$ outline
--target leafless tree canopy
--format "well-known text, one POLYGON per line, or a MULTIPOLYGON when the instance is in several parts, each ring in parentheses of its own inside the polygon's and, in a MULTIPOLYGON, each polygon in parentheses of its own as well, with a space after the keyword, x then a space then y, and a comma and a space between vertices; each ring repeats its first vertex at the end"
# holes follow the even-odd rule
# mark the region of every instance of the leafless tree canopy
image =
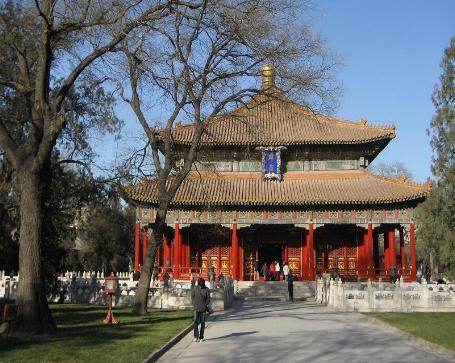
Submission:
POLYGON ((368 168, 378 174, 387 177, 395 178, 397 179, 404 176, 411 181, 415 178, 406 165, 402 162, 395 161, 390 163, 382 162, 378 163, 377 165, 373 164, 368 168))
POLYGON ((109 79, 115 83, 121 97, 133 110, 147 137, 147 146, 136 152, 130 160, 138 160, 142 167, 149 154, 157 186, 159 203, 156 219, 150 234, 149 252, 143 266, 135 310, 139 312, 145 312, 150 272, 157 248, 161 242, 167 210, 173 197, 195 161, 201 138, 210 123, 217 115, 243 103, 261 90, 258 82, 261 66, 265 64, 272 64, 276 67, 280 86, 294 98, 314 109, 320 110, 331 104, 337 89, 332 72, 337 63, 320 38, 314 35, 310 26, 304 20, 304 15, 308 8, 308 3, 288 1, 245 0, 213 1, 205 0, 197 7, 177 6, 172 14, 134 30, 123 44, 117 48, 121 50, 105 62, 109 79), (194 124, 194 131, 191 143, 183 154, 183 164, 177 169, 175 165, 176 157, 172 137, 172 129, 179 122, 194 124), (151 112, 158 102, 163 105, 164 117, 159 118, 151 112))

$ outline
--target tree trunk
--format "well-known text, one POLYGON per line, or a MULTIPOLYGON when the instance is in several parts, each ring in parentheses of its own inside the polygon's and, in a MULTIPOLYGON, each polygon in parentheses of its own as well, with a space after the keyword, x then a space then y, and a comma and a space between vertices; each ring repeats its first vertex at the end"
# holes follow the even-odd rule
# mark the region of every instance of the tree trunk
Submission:
POLYGON ((30 334, 46 334, 55 332, 56 328, 49 309, 45 289, 44 278, 40 245, 43 219, 43 192, 44 188, 41 173, 37 172, 33 172, 31 167, 24 166, 17 173, 18 182, 20 186, 20 214, 21 218, 20 227, 19 268, 19 284, 16 302, 18 305, 18 318, 15 325, 15 332, 30 334))
POLYGON ((149 229, 148 236, 149 243, 147 247, 146 257, 144 260, 133 307, 133 313, 143 315, 147 313, 148 294, 152 275, 152 270, 154 266, 155 257, 159 246, 163 239, 163 234, 165 227, 165 217, 166 211, 162 211, 158 210, 154 225, 154 227, 149 229))

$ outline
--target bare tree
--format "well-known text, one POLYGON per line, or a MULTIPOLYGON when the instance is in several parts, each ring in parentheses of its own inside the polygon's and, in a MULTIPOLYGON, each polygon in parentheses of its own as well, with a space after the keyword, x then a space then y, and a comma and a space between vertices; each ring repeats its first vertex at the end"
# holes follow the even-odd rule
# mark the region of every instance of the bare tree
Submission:
MULTIPOLYGON (((302 27, 294 14, 307 10, 306 3, 296 6, 295 2, 256 0, 206 1, 197 9, 178 7, 173 16, 156 22, 146 30, 136 31, 123 50, 127 64, 126 81, 117 81, 121 95, 133 110, 146 135, 154 168, 158 202, 156 217, 149 234, 149 244, 140 279, 133 312, 144 314, 147 309, 147 300, 153 264, 158 248, 162 243, 167 211, 179 187, 189 172, 196 157, 200 141, 210 123, 223 111, 242 103, 260 91, 254 82, 259 73, 260 65, 265 62, 273 63, 284 77, 281 83, 297 97, 311 105, 319 98, 321 106, 336 92, 331 74, 336 62, 319 38, 314 36, 307 24, 302 27), (177 153, 173 143, 172 130, 177 121, 193 124, 194 131, 186 149, 177 153), (168 105, 169 110, 166 121, 155 120, 147 115, 147 106, 150 99, 159 100, 168 105), (176 157, 183 158, 183 163, 176 167, 176 157)), ((140 159, 142 163, 147 154, 143 148, 140 159)))
POLYGON ((407 167, 403 162, 396 161, 391 163, 381 162, 376 165, 372 164, 369 169, 378 174, 382 176, 394 178, 401 178, 405 177, 407 179, 411 181, 413 180, 413 175, 407 167))
POLYGON ((96 66, 101 58, 115 49, 132 31, 145 24, 167 16, 182 5, 197 7, 196 2, 139 0, 107 1, 75 0, 36 0, 32 2, 7 2, 0 8, 0 40, 2 55, 0 74, 1 111, 0 122, 0 146, 16 173, 20 191, 20 241, 19 264, 20 279, 17 301, 20 310, 15 330, 30 334, 50 333, 56 329, 47 303, 43 279, 41 246, 43 213, 47 184, 46 179, 50 165, 51 153, 67 122, 63 108, 66 99, 83 74, 96 66), (19 115, 6 112, 13 105, 21 104, 22 111, 19 115))

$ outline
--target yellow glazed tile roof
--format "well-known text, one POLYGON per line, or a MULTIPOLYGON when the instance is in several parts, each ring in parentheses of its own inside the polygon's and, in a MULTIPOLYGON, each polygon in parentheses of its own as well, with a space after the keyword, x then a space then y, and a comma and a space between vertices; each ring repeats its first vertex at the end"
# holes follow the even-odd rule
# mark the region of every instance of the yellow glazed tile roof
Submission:
MULTIPOLYGON (((313 113, 307 108, 289 100, 282 91, 275 88, 273 92, 265 92, 253 98, 250 102, 231 112, 218 116, 211 122, 202 138, 202 144, 209 145, 265 145, 269 146, 315 144, 354 144, 370 142, 381 140, 389 140, 395 137, 395 129, 394 125, 384 126, 377 126, 367 125, 365 120, 354 122, 313 113)), ((175 144, 189 144, 192 140, 194 129, 192 125, 179 125, 171 131, 175 144)))
MULTIPOLYGON (((274 181, 263 181, 261 173, 219 173, 215 174, 203 173, 190 173, 179 189, 172 202, 172 206, 281 206, 336 205, 359 204, 381 204, 420 200, 426 196, 431 190, 431 184, 416 184, 401 180, 382 177, 363 170, 353 171, 321 172, 290 172, 285 174, 282 182, 274 181)), ((124 191, 127 198, 141 204, 157 204, 156 191, 156 181, 151 180, 138 184, 125 187, 124 191)))

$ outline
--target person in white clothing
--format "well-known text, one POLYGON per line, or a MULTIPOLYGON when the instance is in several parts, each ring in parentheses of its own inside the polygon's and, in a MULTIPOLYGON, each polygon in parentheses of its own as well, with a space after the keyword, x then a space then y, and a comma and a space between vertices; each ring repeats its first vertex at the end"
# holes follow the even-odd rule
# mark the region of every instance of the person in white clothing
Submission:
POLYGON ((287 282, 289 277, 290 270, 289 266, 286 261, 283 266, 283 272, 286 283, 287 282))
POLYGON ((276 261, 275 266, 275 280, 278 281, 280 280, 280 273, 281 273, 280 269, 280 265, 278 261, 276 261))

